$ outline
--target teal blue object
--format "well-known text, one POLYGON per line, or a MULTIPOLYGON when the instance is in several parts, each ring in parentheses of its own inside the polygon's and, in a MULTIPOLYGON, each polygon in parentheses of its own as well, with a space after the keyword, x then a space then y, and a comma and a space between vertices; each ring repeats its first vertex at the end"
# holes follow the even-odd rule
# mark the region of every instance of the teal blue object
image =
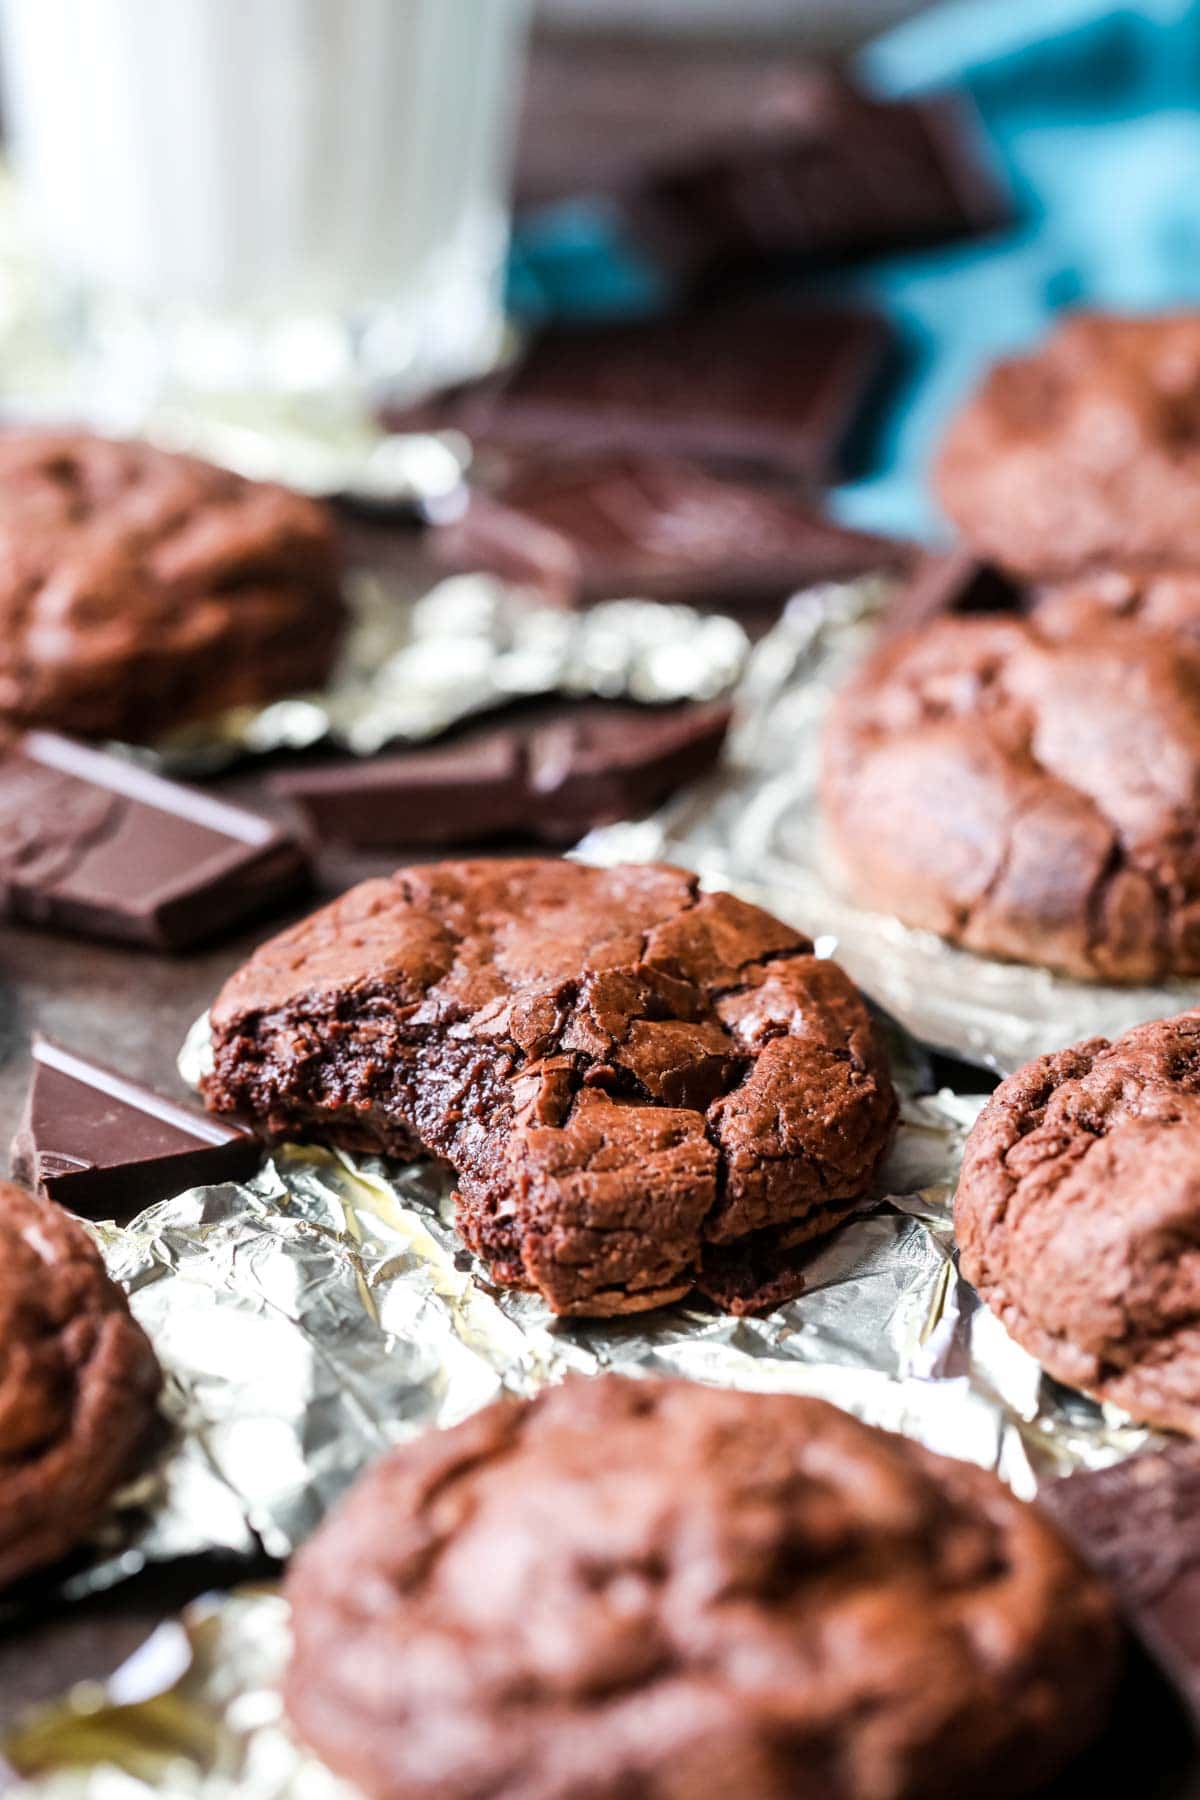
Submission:
POLYGON ((911 94, 946 85, 966 86, 978 107, 994 155, 1017 198, 1023 223, 995 240, 873 265, 860 287, 897 321, 911 352, 909 373, 876 445, 876 466, 869 477, 836 495, 837 510, 846 520, 876 529, 932 535, 940 528, 927 480, 929 460, 946 420, 992 358, 1035 342, 1063 307, 1091 306, 1145 310, 1200 302, 1200 6, 1193 0, 1154 0, 1142 6, 1111 6, 1088 0, 951 0, 890 33, 860 59, 863 78, 887 93, 911 94))
MULTIPOLYGON (((859 73, 870 86, 900 96, 947 87, 964 88, 975 102, 991 153, 1016 197, 1020 223, 996 237, 878 261, 838 284, 842 291, 867 298, 892 316, 907 350, 905 381, 874 444, 870 474, 833 497, 846 520, 874 530, 930 536, 940 529, 927 484, 928 459, 948 416, 992 357, 1035 342, 1061 308, 1092 305, 1143 310, 1200 302, 1200 0, 1145 0, 1141 5, 1116 5, 1098 0, 945 0, 880 39, 860 57, 859 73)), ((549 316, 597 316, 644 311, 664 299, 661 288, 602 205, 582 204, 542 215, 517 237, 513 286, 528 308, 549 316)))

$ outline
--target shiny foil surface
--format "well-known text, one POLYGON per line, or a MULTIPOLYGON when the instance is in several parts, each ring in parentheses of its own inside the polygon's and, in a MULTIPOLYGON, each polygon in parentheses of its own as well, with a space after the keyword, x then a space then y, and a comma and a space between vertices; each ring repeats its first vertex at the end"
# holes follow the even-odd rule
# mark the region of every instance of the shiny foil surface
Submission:
POLYGON ((487 574, 454 575, 414 598, 383 577, 359 572, 347 581, 350 623, 341 658, 326 690, 254 707, 241 707, 181 730, 148 752, 129 752, 172 773, 209 773, 237 758, 325 744, 366 756, 391 742, 422 742, 475 715, 518 701, 558 695, 656 704, 717 698, 735 685, 746 663, 750 643, 741 625, 724 615, 700 614, 690 607, 636 599, 606 601, 580 612, 554 607, 487 574))
MULTIPOLYGON (((114 1514, 109 1534, 69 1580, 77 1595, 200 1547, 287 1556, 365 1466, 399 1440, 458 1420, 504 1393, 527 1395, 573 1371, 677 1376, 730 1387, 819 1395, 872 1422, 996 1470, 1024 1497, 1058 1474, 1113 1463, 1153 1440, 1148 1431, 1045 1378, 959 1278, 952 1254, 951 1202, 964 1139, 983 1101, 945 1089, 933 1094, 918 1037, 1006 1067, 1043 1048, 1179 1005, 1179 994, 1080 987, 1033 970, 986 962, 846 906, 822 877, 813 788, 819 723, 831 689, 863 646, 884 589, 866 581, 803 596, 752 654, 740 694, 742 716, 724 769, 649 821, 595 833, 577 852, 594 860, 667 856, 698 868, 709 886, 731 885, 809 930, 900 1021, 890 1045, 903 1115, 876 1202, 809 1251, 805 1291, 769 1317, 736 1319, 699 1302, 618 1320, 556 1320, 538 1296, 496 1288, 453 1231, 449 1173, 427 1162, 404 1166, 296 1145, 279 1147, 252 1181, 194 1189, 150 1208, 125 1227, 95 1227, 106 1259, 154 1342, 166 1375, 163 1440, 151 1470, 114 1514)), ((10 1731, 4 1750, 33 1793, 63 1800, 120 1800, 151 1793, 196 1800, 248 1793, 271 1800, 333 1800, 347 1791, 287 1736, 274 1686, 287 1651, 287 1606, 273 1590, 252 1590, 202 1602, 165 1626, 106 1684, 86 1686, 10 1731)), ((207 1025, 198 1021, 180 1060, 193 1083, 207 1053, 207 1025)))

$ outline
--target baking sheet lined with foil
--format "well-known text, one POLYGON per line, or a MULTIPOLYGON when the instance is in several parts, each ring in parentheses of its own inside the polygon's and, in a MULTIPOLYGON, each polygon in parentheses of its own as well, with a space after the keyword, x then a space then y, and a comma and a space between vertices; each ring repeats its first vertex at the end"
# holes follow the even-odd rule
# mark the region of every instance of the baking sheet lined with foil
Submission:
POLYGON ((208 775, 240 758, 326 746, 367 756, 392 743, 421 743, 472 717, 518 701, 554 696, 623 700, 649 705, 716 699, 734 687, 746 664, 750 643, 740 623, 722 614, 703 614, 685 605, 638 599, 612 599, 579 612, 550 605, 527 591, 485 574, 453 575, 416 594, 386 575, 357 571, 345 583, 350 619, 341 657, 325 691, 232 710, 174 733, 150 751, 129 747, 127 753, 175 775, 208 775))
POLYGON ((1136 1023, 1182 1011, 1200 998, 1196 984, 1180 981, 1138 987, 1082 983, 1045 969, 978 956, 890 917, 858 908, 841 891, 821 827, 817 795, 822 724, 832 697, 867 648, 890 589, 878 578, 816 588, 793 598, 776 628, 755 646, 736 697, 737 720, 720 769, 648 818, 590 832, 575 852, 585 860, 605 863, 665 859, 696 869, 708 886, 730 888, 807 932, 840 961, 864 991, 919 1041, 1004 1074, 1039 1055, 1097 1035, 1113 1038, 1136 1023))

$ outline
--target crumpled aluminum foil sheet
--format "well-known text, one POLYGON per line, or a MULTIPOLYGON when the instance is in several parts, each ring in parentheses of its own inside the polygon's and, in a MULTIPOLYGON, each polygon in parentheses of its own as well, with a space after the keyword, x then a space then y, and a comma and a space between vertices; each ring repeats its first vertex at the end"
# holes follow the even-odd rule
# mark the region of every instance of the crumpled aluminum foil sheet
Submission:
POLYGON ((425 741, 464 719, 518 700, 554 695, 631 700, 648 704, 714 699, 738 682, 750 647, 742 626, 726 616, 701 614, 686 606, 634 599, 608 601, 578 613, 548 605, 526 592, 485 574, 452 576, 415 598, 380 577, 359 572, 346 584, 352 622, 341 661, 326 691, 233 710, 173 734, 151 752, 129 752, 176 774, 208 774, 238 758, 330 743, 355 754, 370 755, 392 740, 425 741))
POLYGON ((10 1768, 21 1780, 21 1791, 54 1800, 132 1800, 135 1795, 167 1795, 179 1800, 228 1800, 235 1795, 261 1800, 354 1800, 354 1792, 297 1745, 283 1725, 277 1685, 288 1651, 288 1608, 279 1595, 264 1587, 194 1603, 180 1620, 163 1624, 106 1683, 81 1686, 60 1703, 40 1709, 8 1734, 3 1749, 10 1768))
MULTIPOLYGON (((950 1204, 964 1137, 982 1102, 947 1090, 929 1097, 922 1054, 896 1032, 893 1056, 903 1120, 880 1183, 887 1200, 813 1247, 804 1294, 765 1318, 735 1319, 700 1301, 618 1320, 556 1320, 539 1296, 496 1287, 453 1231, 450 1172, 427 1161, 405 1166, 308 1146, 280 1146, 251 1181, 196 1188, 149 1208, 125 1226, 93 1226, 108 1265, 153 1341, 167 1378, 163 1409, 170 1431, 153 1467, 115 1512, 107 1538, 62 1590, 71 1598, 110 1585, 152 1563, 207 1549, 284 1558, 310 1534, 337 1496, 388 1446, 423 1429, 452 1424, 503 1393, 527 1394, 570 1373, 672 1374, 717 1385, 819 1394, 877 1423, 996 1469, 1023 1495, 1049 1475, 1117 1460, 1147 1440, 1145 1431, 1044 1379, 959 1280, 951 1255, 950 1204)), ((199 1020, 181 1054, 181 1068, 194 1081, 208 1049, 206 1022, 199 1020)))
POLYGON ((665 859, 696 869, 708 885, 730 888, 805 930, 842 963, 867 994, 921 1042, 1006 1074, 1036 1056, 1094 1035, 1113 1037, 1134 1024, 1177 1012, 1200 1001, 1199 985, 1181 981, 1143 988, 1081 983, 1040 968, 986 958, 951 946, 930 932, 911 930, 894 918, 854 907, 839 891, 830 853, 823 842, 816 795, 822 723, 831 698, 866 649, 888 587, 877 578, 813 589, 792 599, 779 625, 756 646, 737 696, 738 720, 720 769, 643 822, 615 824, 589 834, 575 854, 603 863, 665 859))
MULTIPOLYGON (((1151 1434, 1047 1379, 977 1302, 952 1263, 949 1207, 963 1140, 983 1102, 947 1091, 919 1098, 920 1064, 900 1040, 895 1059, 903 1099, 901 1126, 883 1178, 890 1197, 813 1248, 805 1293, 765 1319, 735 1319, 701 1304, 611 1321, 556 1321, 538 1297, 494 1288, 450 1225, 450 1176, 428 1163, 402 1167, 296 1145, 281 1148, 252 1182, 198 1188, 147 1210, 125 1228, 97 1228, 109 1267, 123 1281, 168 1373, 166 1409, 178 1431, 161 1500, 124 1553, 128 1568, 208 1528, 214 1491, 227 1499, 226 1520, 281 1557, 303 1539, 364 1464, 418 1430, 451 1424, 504 1392, 526 1394, 571 1372, 667 1375, 747 1389, 820 1395, 875 1423, 997 1470, 1023 1495, 1070 1468, 1105 1466, 1152 1441, 1151 1434), (198 1464, 211 1485, 192 1480, 198 1464)), ((31 1793, 53 1800, 122 1800, 148 1793, 198 1800, 253 1793, 257 1800, 347 1800, 348 1791, 289 1738, 274 1687, 287 1653, 287 1605, 270 1589, 206 1600, 162 1627, 106 1685, 90 1684, 16 1725, 3 1749, 31 1793)), ((186 1058, 193 1070, 205 1036, 195 1032, 186 1058)))

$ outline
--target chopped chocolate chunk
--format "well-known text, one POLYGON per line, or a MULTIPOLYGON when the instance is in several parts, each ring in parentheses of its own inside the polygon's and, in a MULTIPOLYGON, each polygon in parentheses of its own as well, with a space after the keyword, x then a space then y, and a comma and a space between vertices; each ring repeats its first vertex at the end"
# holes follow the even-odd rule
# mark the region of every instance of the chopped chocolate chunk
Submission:
POLYGON ((360 759, 279 774, 272 785, 301 806, 321 839, 366 848, 471 843, 494 837, 516 837, 554 845, 574 844, 591 827, 646 812, 687 781, 707 772, 717 759, 729 725, 730 709, 721 703, 659 709, 595 702, 545 705, 465 733, 446 744, 367 760, 360 759))
POLYGON ((526 129, 518 171, 518 204, 528 209, 578 195, 605 195, 640 225, 650 248, 695 263, 783 258, 821 264, 951 239, 994 228, 1009 214, 1008 199, 987 159, 969 99, 959 94, 908 102, 878 99, 834 72, 793 56, 748 59, 735 53, 695 58, 672 49, 668 68, 652 46, 592 46, 584 58, 569 48, 543 44, 532 63, 526 93, 526 129))
POLYGON ((741 263, 768 261, 811 264, 843 261, 941 241, 995 228, 1006 216, 1007 206, 996 179, 980 157, 966 103, 950 96, 917 103, 876 100, 834 75, 777 82, 748 130, 696 143, 693 153, 647 172, 626 191, 623 204, 635 233, 667 264, 693 274, 722 271, 741 263))
POLYGON ((39 1036, 32 1047, 33 1065, 25 1110, 12 1147, 12 1174, 47 1197, 87 1217, 127 1218, 146 1205, 199 1185, 241 1178, 253 1172, 261 1158, 261 1146, 253 1135, 228 1122, 166 1098, 136 1082, 39 1036))
POLYGON ((1139 1454, 1105 1470, 1080 1472, 1046 1486, 1038 1498, 1086 1559, 1111 1584, 1140 1638, 1180 1691, 1196 1721, 1200 1724, 1200 1444, 1190 1442, 1139 1454))
POLYGON ((481 569, 533 585, 568 607, 614 597, 647 597, 736 609, 777 606, 801 587, 904 565, 909 547, 845 528, 791 490, 723 476, 693 464, 649 456, 609 455, 563 461, 559 458, 522 462, 494 493, 475 493, 463 517, 435 532, 432 545, 440 560, 459 569, 481 569))
POLYGON ((205 939, 307 885, 308 859, 294 838, 259 815, 151 773, 123 759, 44 731, 22 735, 0 760, 0 907, 9 918, 85 935, 176 950, 205 939))
POLYGON ((449 391, 417 407, 388 415, 393 428, 460 429, 478 443, 506 448, 532 448, 555 454, 612 451, 692 456, 777 467, 810 479, 828 475, 883 363, 888 331, 880 317, 864 311, 801 310, 758 304, 596 327, 557 328, 544 332, 510 370, 490 380, 449 391))

